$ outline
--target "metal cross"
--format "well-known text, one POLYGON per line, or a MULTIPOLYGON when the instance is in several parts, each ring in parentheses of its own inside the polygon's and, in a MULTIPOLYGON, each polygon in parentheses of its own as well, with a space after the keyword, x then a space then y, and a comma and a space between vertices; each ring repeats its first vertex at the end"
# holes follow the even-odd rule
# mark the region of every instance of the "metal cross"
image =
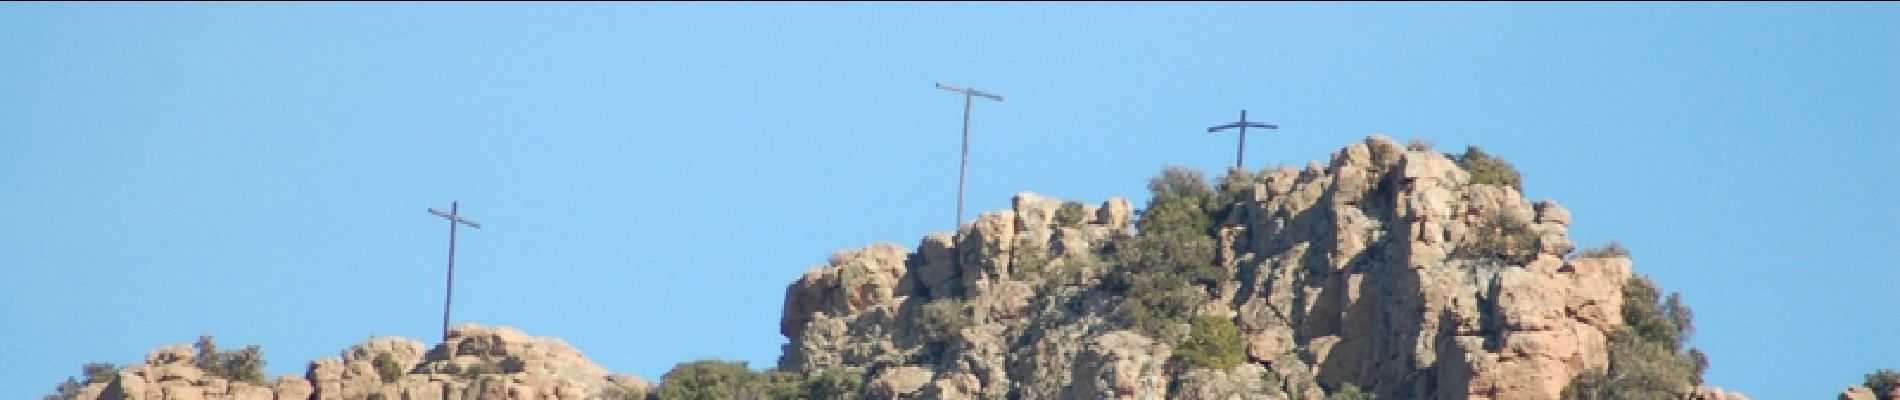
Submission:
POLYGON ((1268 129, 1277 129, 1276 125, 1247 121, 1247 112, 1243 108, 1239 121, 1222 125, 1211 127, 1206 130, 1210 133, 1214 133, 1231 128, 1239 128, 1239 142, 1237 151, 1235 168, 1239 169, 1243 168, 1243 159, 1246 137, 1246 129, 1250 127, 1268 129))
POLYGON ((964 113, 961 162, 959 180, 957 207, 957 222, 956 229, 960 231, 963 219, 964 195, 966 183, 969 139, 970 113, 974 97, 982 97, 999 102, 1003 100, 1001 96, 958 85, 939 82, 936 87, 944 90, 966 94, 966 103, 964 113))
POLYGON ((447 287, 447 292, 445 299, 443 322, 443 341, 446 342, 448 338, 450 318, 450 306, 452 302, 457 225, 466 225, 478 229, 482 226, 477 222, 466 218, 459 214, 459 203, 452 201, 450 211, 446 213, 432 208, 427 209, 430 213, 448 220, 450 229, 447 287))

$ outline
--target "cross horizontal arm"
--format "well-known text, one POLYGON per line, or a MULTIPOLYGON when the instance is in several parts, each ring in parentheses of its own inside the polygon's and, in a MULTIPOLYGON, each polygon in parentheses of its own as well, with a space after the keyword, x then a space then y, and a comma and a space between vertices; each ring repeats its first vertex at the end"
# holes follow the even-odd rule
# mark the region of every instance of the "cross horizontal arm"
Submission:
POLYGON ((449 213, 430 208, 429 212, 440 217, 478 229, 481 227, 479 223, 471 219, 468 219, 459 215, 449 213))
POLYGON ((1206 130, 1210 133, 1218 132, 1219 131, 1228 129, 1235 128, 1242 126, 1242 123, 1235 122, 1237 123, 1232 123, 1210 127, 1206 130))
POLYGON ((1001 101, 1004 99, 999 95, 985 92, 975 89, 953 84, 941 83, 936 83, 936 87, 944 90, 961 93, 974 96, 981 97, 997 101, 1001 101))
POLYGON ((1242 127, 1260 128, 1267 129, 1277 129, 1276 125, 1252 122, 1236 122, 1222 125, 1220 125, 1208 128, 1208 132, 1212 133, 1228 129, 1242 127))

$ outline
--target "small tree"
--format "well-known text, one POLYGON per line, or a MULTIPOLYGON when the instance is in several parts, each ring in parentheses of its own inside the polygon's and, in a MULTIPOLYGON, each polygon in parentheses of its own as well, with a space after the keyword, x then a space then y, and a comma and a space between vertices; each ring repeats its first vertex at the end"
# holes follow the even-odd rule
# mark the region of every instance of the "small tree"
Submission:
POLYGON ((119 372, 119 367, 111 363, 103 362, 95 362, 86 364, 82 368, 82 373, 86 377, 85 384, 89 385, 95 383, 104 383, 109 382, 116 378, 119 372))
POLYGON ((1117 242, 1114 257, 1116 268, 1105 277, 1103 284, 1108 290, 1119 291, 1125 298, 1121 311, 1131 326, 1148 335, 1158 338, 1178 338, 1180 325, 1189 322, 1195 308, 1208 298, 1207 288, 1229 278, 1227 271, 1213 264, 1214 246, 1211 238, 1198 234, 1144 234, 1117 242))
POLYGON ((955 338, 960 330, 970 325, 970 319, 968 315, 966 303, 962 299, 948 298, 934 300, 923 305, 918 316, 918 325, 921 329, 923 339, 928 342, 944 342, 955 338))
POLYGON ((1881 400, 1896 400, 1897 398, 1893 395, 1895 390, 1900 388, 1900 374, 1892 369, 1878 369, 1877 371, 1866 375, 1864 385, 1873 391, 1876 397, 1881 400))
POLYGON ((1697 349, 1684 349, 1684 343, 1693 332, 1693 312, 1673 293, 1667 301, 1661 300, 1660 289, 1648 277, 1639 275, 1628 280, 1623 287, 1622 326, 1608 336, 1609 364, 1607 369, 1586 372, 1571 382, 1562 393, 1564 399, 1684 398, 1694 386, 1701 383, 1708 364, 1708 357, 1697 349))
POLYGON ((243 349, 226 355, 226 365, 227 377, 233 380, 247 382, 262 386, 265 381, 264 368, 265 362, 261 353, 261 345, 248 345, 243 349))
POLYGON ((372 365, 377 372, 382 381, 386 383, 393 383, 398 381, 408 370, 400 362, 396 361, 394 356, 388 352, 378 352, 372 361, 372 365))
POLYGON ((82 368, 82 376, 86 377, 83 382, 70 376, 56 387, 54 393, 41 397, 45 400, 72 400, 78 398, 79 392, 83 387, 97 383, 108 383, 117 378, 119 368, 113 364, 102 362, 86 363, 82 368))
POLYGON ((196 352, 196 366, 206 373, 214 376, 225 377, 229 376, 225 366, 223 354, 219 352, 215 339, 211 334, 202 335, 194 345, 196 352))
POLYGON ((1244 342, 1238 328, 1231 319, 1212 316, 1200 316, 1194 318, 1188 339, 1182 343, 1176 353, 1179 358, 1192 365, 1227 371, 1243 362, 1245 358, 1244 342))
POLYGON ((1201 172, 1181 167, 1169 167, 1150 181, 1149 188, 1153 196, 1142 216, 1136 223, 1139 231, 1144 235, 1167 234, 1185 234, 1204 235, 1209 231, 1212 224, 1206 205, 1214 196, 1201 172))
POLYGON ((42 397, 43 400, 72 400, 78 398, 78 391, 83 387, 76 379, 70 377, 56 387, 54 393, 42 397))
POLYGON ((1081 227, 1087 221, 1086 206, 1080 202, 1072 201, 1067 201, 1058 209, 1055 215, 1055 221, 1058 227, 1075 228, 1081 227))
POLYGON ((1470 174, 1471 183, 1506 186, 1522 192, 1522 177, 1515 167, 1509 162, 1486 153, 1476 146, 1468 146, 1466 153, 1457 157, 1458 164, 1470 174))
POLYGON ((818 400, 842 400, 858 398, 864 385, 864 376, 849 369, 833 367, 825 369, 811 376, 805 384, 805 395, 800 398, 818 400))

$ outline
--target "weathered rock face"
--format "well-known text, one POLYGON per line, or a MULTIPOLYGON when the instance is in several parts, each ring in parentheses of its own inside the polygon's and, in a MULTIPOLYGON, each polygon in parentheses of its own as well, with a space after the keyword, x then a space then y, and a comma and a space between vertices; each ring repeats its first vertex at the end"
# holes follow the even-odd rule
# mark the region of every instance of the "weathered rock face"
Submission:
POLYGON ((779 368, 810 371, 839 366, 863 367, 877 378, 893 392, 927 380, 914 394, 923 398, 1021 397, 1026 398, 1318 398, 1349 383, 1385 398, 1554 398, 1581 372, 1606 365, 1606 335, 1620 325, 1621 289, 1632 268, 1629 258, 1565 258, 1575 247, 1566 234, 1572 215, 1553 201, 1531 202, 1509 187, 1470 183, 1470 176, 1442 153, 1408 150, 1390 139, 1376 136, 1337 152, 1326 166, 1272 170, 1251 178, 1251 188, 1227 188, 1242 193, 1219 228, 1217 262, 1232 278, 1211 292, 1199 313, 1232 318, 1245 334, 1248 363, 1231 371, 1204 370, 1169 360, 1175 338, 1152 338, 1127 330, 1114 311, 1122 298, 1097 286, 1112 264, 1105 262, 1116 239, 1133 234, 1130 202, 1118 198, 1102 204, 1082 226, 1060 227, 1050 219, 1062 201, 1032 194, 1018 194, 1012 210, 984 214, 957 233, 928 236, 911 252, 886 243, 841 253, 788 286, 781 331, 789 340, 779 368), (958 318, 937 318, 945 310, 958 318))
POLYGON ((461 325, 450 330, 447 341, 428 351, 422 343, 406 338, 376 338, 351 346, 338 357, 311 361, 305 377, 283 376, 263 386, 211 377, 194 365, 195 353, 189 345, 167 346, 151 353, 144 364, 127 365, 112 382, 96 383, 82 390, 79 399, 141 399, 164 400, 229 399, 233 400, 492 399, 575 400, 592 398, 610 390, 622 393, 650 393, 652 384, 637 377, 610 374, 560 339, 531 337, 514 328, 461 325))

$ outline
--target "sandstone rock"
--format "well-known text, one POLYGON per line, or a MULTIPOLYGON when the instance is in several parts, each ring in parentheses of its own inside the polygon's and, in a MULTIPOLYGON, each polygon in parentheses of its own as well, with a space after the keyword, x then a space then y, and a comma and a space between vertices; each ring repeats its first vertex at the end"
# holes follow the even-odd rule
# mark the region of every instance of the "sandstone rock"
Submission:
POLYGON ((909 365, 929 370, 934 379, 916 392, 925 399, 1010 395, 1059 398, 1276 396, 1324 397, 1323 388, 1351 382, 1385 398, 1552 398, 1581 371, 1605 366, 1608 333, 1620 328, 1621 287, 1631 273, 1628 258, 1563 259, 1576 247, 1568 235, 1570 214, 1554 201, 1530 202, 1512 187, 1469 184, 1469 174, 1440 152, 1408 151, 1390 138, 1375 136, 1337 151, 1327 163, 1268 170, 1253 179, 1252 195, 1236 200, 1216 238, 1216 263, 1234 279, 1210 284, 1207 301, 1190 307, 1203 315, 1233 316, 1242 331, 1250 367, 1277 381, 1272 390, 1242 389, 1234 374, 1160 369, 1172 348, 1128 330, 1119 316, 1125 296, 1091 284, 1110 272, 1116 236, 1132 233, 1133 211, 1126 199, 1113 199, 1097 208, 1089 227, 1057 230, 1049 221, 1060 201, 1027 193, 1016 196, 1010 210, 982 214, 953 239, 947 235, 928 238, 910 255, 919 291, 969 304, 971 320, 952 341, 935 343, 917 339, 908 319, 890 317, 914 298, 897 295, 858 299, 879 304, 826 307, 845 293, 823 285, 831 267, 809 273, 789 290, 783 329, 793 339, 779 367, 800 370, 831 366, 909 365), (1488 239, 1510 258, 1483 259, 1466 250, 1488 239), (1036 266, 1059 272, 1070 263, 1062 258, 1095 259, 1099 267, 1039 275, 1036 266), (1506 225, 1517 231, 1508 241, 1496 241, 1506 225), (873 356, 877 351, 907 356, 873 356))
POLYGON ((1063 204, 1062 200, 1027 192, 1023 192, 1015 195, 1012 200, 1014 215, 1017 219, 1017 228, 1022 231, 1045 231, 1055 228, 1054 221, 1056 212, 1063 204))
POLYGON ((892 398, 909 397, 931 383, 932 372, 924 368, 913 366, 903 366, 885 370, 867 384, 868 394, 874 398, 892 398))
POLYGON ((305 379, 287 375, 279 378, 272 383, 271 390, 274 392, 276 400, 301 400, 310 399, 314 391, 312 386, 309 381, 305 379))
POLYGON ((1699 385, 1691 390, 1690 398, 1696 400, 1748 400, 1748 397, 1738 392, 1729 392, 1719 387, 1703 385, 1699 385))
POLYGON ((1838 400, 1877 400, 1877 398, 1872 390, 1863 386, 1854 386, 1848 388, 1838 396, 1838 400))
POLYGON ((1069 398, 1122 399, 1158 399, 1167 397, 1167 380, 1164 372, 1165 362, 1171 354, 1171 348, 1132 331, 1114 331, 1095 338, 1078 357, 1075 365, 1077 381, 1069 398))
POLYGON ((1571 215, 1569 211, 1558 204, 1556 201, 1547 199, 1536 204, 1535 209, 1537 223, 1549 223, 1556 224, 1567 227, 1571 224, 1571 215))
POLYGON ((1120 197, 1112 197, 1101 205, 1096 214, 1096 219, 1093 223, 1105 225, 1113 229, 1123 230, 1132 228, 1133 214, 1133 206, 1127 199, 1120 197))
POLYGON ((145 364, 153 366, 172 365, 193 365, 196 359, 196 352, 191 346, 183 344, 175 344, 162 347, 149 353, 146 359, 145 364))
POLYGON ((265 386, 208 375, 189 362, 189 347, 174 344, 153 352, 146 359, 157 364, 124 365, 117 378, 83 394, 79 400, 110 399, 344 400, 373 399, 499 399, 578 400, 593 398, 611 389, 636 394, 652 392, 651 383, 633 376, 611 375, 561 339, 530 336, 518 329, 467 324, 450 329, 448 341, 425 353, 422 343, 407 338, 375 338, 347 347, 339 356, 310 361, 304 378, 283 375, 265 386), (386 353, 407 374, 387 382, 374 361, 386 353), (489 369, 486 374, 473 375, 479 365, 489 369))
POLYGON ((925 237, 920 244, 915 259, 919 261, 914 275, 918 280, 918 286, 933 296, 944 296, 955 292, 953 285, 956 281, 958 270, 954 256, 954 238, 945 232, 925 237))

